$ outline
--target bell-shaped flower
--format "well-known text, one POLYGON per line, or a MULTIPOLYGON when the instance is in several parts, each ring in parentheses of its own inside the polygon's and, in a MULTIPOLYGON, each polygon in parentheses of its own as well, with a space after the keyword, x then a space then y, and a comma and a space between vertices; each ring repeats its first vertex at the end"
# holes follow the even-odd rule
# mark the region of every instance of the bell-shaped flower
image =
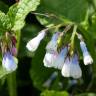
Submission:
POLYGON ((66 47, 61 50, 61 51, 58 55, 55 61, 54 62, 53 67, 61 70, 64 64, 64 61, 67 55, 68 51, 68 47, 66 47))
POLYGON ((28 50, 34 52, 38 47, 41 41, 45 36, 46 35, 46 31, 44 30, 42 30, 38 35, 28 42, 26 46, 28 50))
POLYGON ((64 77, 72 77, 76 79, 81 77, 82 76, 82 72, 80 66, 79 65, 78 58, 77 54, 73 54, 75 55, 71 57, 67 57, 65 61, 61 72, 64 77))
POLYGON ((6 71, 10 72, 15 71, 17 67, 17 63, 18 63, 16 59, 15 57, 14 59, 14 55, 13 57, 10 52, 6 52, 4 55, 2 62, 2 66, 6 71))
POLYGON ((83 60, 85 65, 92 64, 93 62, 93 60, 87 49, 86 45, 84 41, 81 41, 80 44, 81 49, 83 53, 83 60))
POLYGON ((60 34, 60 32, 55 32, 57 33, 53 34, 51 41, 50 40, 46 47, 47 52, 52 53, 57 51, 57 41, 60 34))
POLYGON ((45 55, 43 62, 45 67, 53 67, 54 62, 56 59, 58 55, 57 53, 48 53, 48 51, 45 55))
POLYGON ((74 55, 71 60, 72 60, 70 64, 70 71, 71 77, 75 78, 76 79, 80 78, 82 76, 82 72, 80 67, 79 64, 78 58, 77 54, 74 54, 74 55))
POLYGON ((64 64, 61 71, 62 76, 66 77, 70 77, 71 76, 70 69, 70 58, 68 56, 65 60, 64 64))

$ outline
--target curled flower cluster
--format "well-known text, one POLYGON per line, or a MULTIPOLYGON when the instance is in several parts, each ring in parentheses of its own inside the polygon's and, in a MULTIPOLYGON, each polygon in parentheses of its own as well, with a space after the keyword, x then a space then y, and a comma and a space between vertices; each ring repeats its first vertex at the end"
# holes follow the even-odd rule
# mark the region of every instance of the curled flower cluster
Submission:
MULTIPOLYGON (((61 72, 62 76, 67 77, 71 77, 77 79, 81 77, 82 75, 82 71, 79 64, 79 58, 77 52, 76 52, 73 50, 71 49, 74 48, 71 44, 73 44, 73 42, 72 40, 72 43, 68 43, 67 45, 62 45, 63 47, 62 46, 58 52, 58 40, 59 40, 62 33, 63 32, 57 32, 55 33, 54 33, 51 39, 48 43, 46 47, 46 53, 44 57, 43 62, 45 67, 49 67, 49 68, 51 67, 61 70, 61 72), (70 54, 70 50, 72 50, 72 54, 70 54)), ((46 30, 42 30, 37 36, 28 42, 26 48, 27 46, 28 50, 32 51, 32 52, 36 50, 38 47, 41 41, 45 36, 46 34, 46 30)), ((92 64, 93 62, 93 60, 87 49, 86 45, 80 34, 77 34, 78 39, 80 40, 80 44, 81 50, 83 54, 83 60, 85 65, 92 64)), ((73 38, 75 36, 72 36, 72 37, 73 38)), ((74 35, 76 34, 72 34, 74 35)), ((71 39, 73 40, 75 39, 71 39)))
POLYGON ((15 35, 12 34, 8 32, 6 32, 4 36, 1 38, 1 43, 0 41, 1 45, 2 55, 3 57, 2 62, 2 66, 6 71, 11 72, 15 71, 17 69, 17 65, 18 61, 16 57, 17 53, 16 44, 16 40, 15 35))

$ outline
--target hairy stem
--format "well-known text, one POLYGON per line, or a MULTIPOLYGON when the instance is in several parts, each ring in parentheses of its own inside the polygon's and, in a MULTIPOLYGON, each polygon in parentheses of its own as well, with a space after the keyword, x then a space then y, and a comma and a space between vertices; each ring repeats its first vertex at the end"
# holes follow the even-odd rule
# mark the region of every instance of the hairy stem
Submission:
POLYGON ((16 81, 16 72, 12 72, 14 73, 8 75, 7 80, 8 87, 9 95, 10 96, 17 96, 16 88, 17 90, 16 81))

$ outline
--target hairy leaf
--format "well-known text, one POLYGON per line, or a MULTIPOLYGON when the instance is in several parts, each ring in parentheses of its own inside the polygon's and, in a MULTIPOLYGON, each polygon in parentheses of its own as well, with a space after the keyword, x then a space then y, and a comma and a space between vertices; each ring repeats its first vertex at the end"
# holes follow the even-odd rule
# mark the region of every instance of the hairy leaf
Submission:
POLYGON ((24 21, 29 12, 34 11, 35 11, 38 5, 39 5, 39 1, 41 0, 20 0, 20 2, 12 6, 9 10, 8 15, 10 18, 11 22, 13 26, 12 30, 19 30, 24 26, 25 22, 24 21))
POLYGON ((1 32, 5 32, 9 30, 10 30, 11 26, 10 20, 9 19, 7 15, 4 15, 6 14, 1 11, 0 12, 0 30, 1 32))
MULTIPOLYGON (((40 16, 40 20, 42 24, 44 24, 42 23, 46 24, 46 21, 48 25, 48 21, 50 23, 56 23, 56 21, 66 22, 67 20, 67 22, 70 21, 78 23, 78 22, 82 22, 85 18, 86 12, 88 5, 86 0, 59 0, 61 1, 57 0, 41 0, 41 4, 40 5, 37 9, 37 12, 47 15, 46 14, 48 15, 47 18, 46 17, 44 18, 41 18, 41 16, 40 16), (58 19, 56 20, 54 20, 54 19, 58 19), (42 21, 41 20, 41 19, 43 19, 42 21), (52 21, 52 17, 53 19, 52 21), (43 20, 45 19, 47 20, 43 20)), ((41 14, 36 14, 39 15, 41 14)))

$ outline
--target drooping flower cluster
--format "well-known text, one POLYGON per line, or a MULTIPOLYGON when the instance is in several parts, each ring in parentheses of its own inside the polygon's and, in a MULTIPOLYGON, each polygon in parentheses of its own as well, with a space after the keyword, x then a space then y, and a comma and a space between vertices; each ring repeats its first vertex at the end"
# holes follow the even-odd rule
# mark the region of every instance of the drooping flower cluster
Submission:
MULTIPOLYGON (((81 77, 82 75, 82 71, 79 64, 79 58, 77 52, 71 48, 72 46, 70 45, 74 42, 72 40, 72 43, 69 43, 66 45, 63 44, 61 48, 58 51, 58 41, 62 33, 63 32, 57 32, 55 33, 54 33, 51 39, 48 43, 46 47, 46 53, 44 57, 43 62, 45 67, 49 67, 49 68, 51 67, 61 70, 61 72, 62 76, 67 77, 71 77, 77 79, 81 77), (70 50, 72 50, 72 54, 70 54, 70 50)), ((46 32, 44 29, 43 31, 42 31, 34 38, 28 42, 26 48, 27 46, 28 50, 32 51, 32 52, 36 50, 38 47, 41 41, 45 36, 46 32)), ((78 39, 80 40, 80 44, 81 50, 83 54, 83 60, 85 65, 92 64, 93 62, 93 60, 88 51, 85 43, 81 37, 80 38, 80 34, 77 34, 78 39)), ((71 37, 73 38, 75 36, 71 37)), ((72 34, 74 35, 76 34, 72 34)))
POLYGON ((16 40, 15 35, 12 34, 8 32, 6 32, 4 36, 1 38, 1 43, 0 41, 1 45, 2 55, 3 57, 2 62, 2 66, 6 71, 11 72, 15 71, 17 69, 17 65, 18 61, 16 57, 15 57, 17 54, 16 44, 16 40))
POLYGON ((61 72, 64 77, 68 77, 79 78, 82 76, 82 72, 80 67, 79 64, 78 57, 76 53, 72 54, 74 55, 72 56, 69 55, 68 57, 70 46, 68 45, 62 48, 60 52, 57 51, 57 47, 58 47, 57 43, 58 37, 59 39, 60 32, 58 36, 57 34, 59 33, 57 31, 53 36, 51 40, 51 42, 50 40, 46 48, 46 52, 47 52, 45 55, 43 62, 44 62, 44 66, 49 67, 53 67, 61 70, 61 72), (54 38, 56 39, 53 39, 54 38))

